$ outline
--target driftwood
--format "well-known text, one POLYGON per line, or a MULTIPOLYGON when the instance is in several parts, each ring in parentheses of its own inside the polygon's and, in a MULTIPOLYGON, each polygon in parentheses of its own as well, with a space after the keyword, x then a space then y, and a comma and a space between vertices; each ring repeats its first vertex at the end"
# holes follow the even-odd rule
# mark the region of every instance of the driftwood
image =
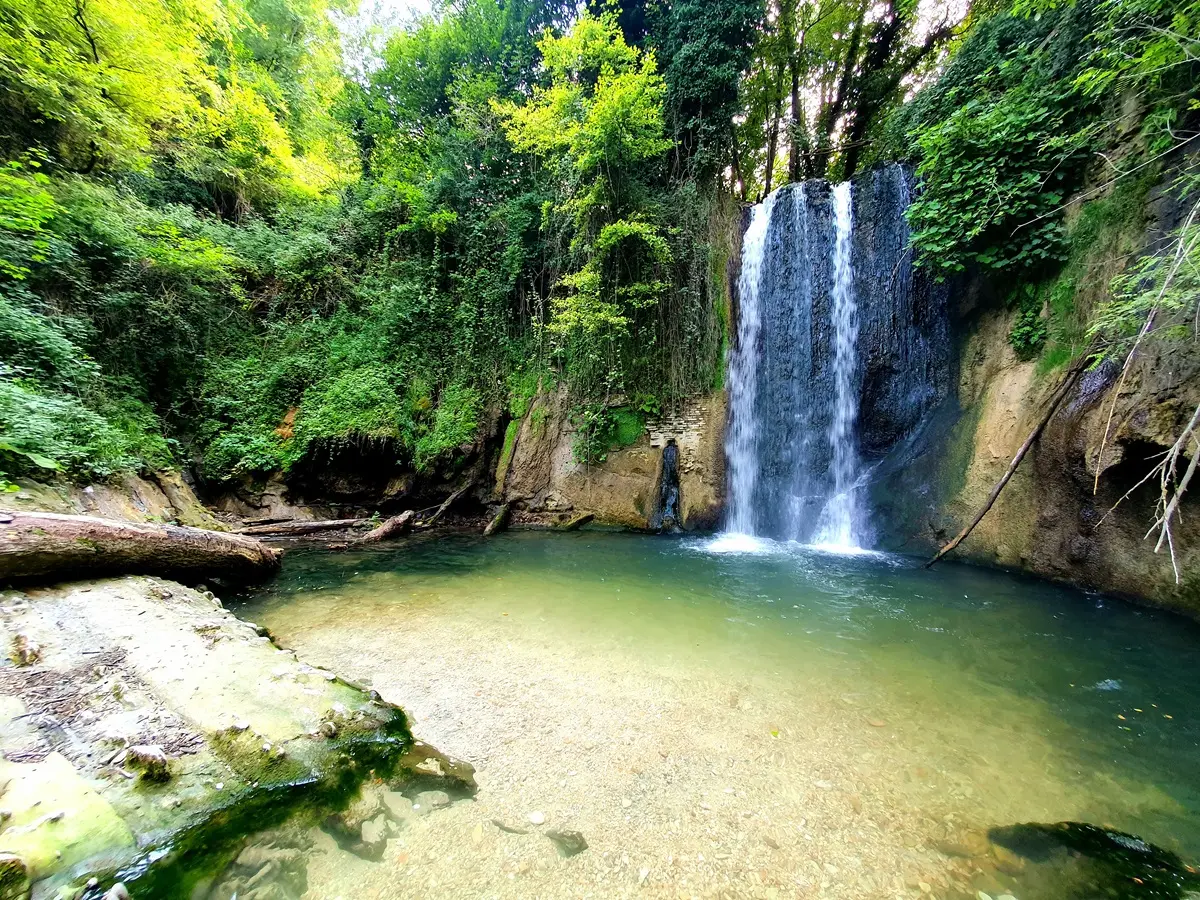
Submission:
POLYGON ((415 513, 410 509, 398 515, 390 518, 360 538, 353 542, 354 544, 375 543, 390 538, 400 536, 408 532, 411 528, 415 513))
POLYGON ((940 549, 936 555, 925 564, 924 568, 930 568, 943 557, 955 549, 973 530, 977 526, 994 504, 1003 489, 1015 473, 1024 457, 1035 443, 1056 412, 1083 369, 1081 363, 1069 372, 1052 397, 1045 413, 1019 449, 1005 472, 993 488, 986 502, 972 521, 949 542, 940 549))
POLYGON ((305 520, 285 521, 251 526, 238 529, 238 533, 244 535, 279 536, 291 536, 357 527, 369 522, 367 518, 356 518, 352 519, 322 520, 311 521, 305 520))
POLYGON ((279 568, 279 553, 251 537, 180 526, 125 522, 94 517, 34 512, 0 513, 0 581, 59 580, 70 576, 112 574, 152 574, 175 578, 210 577, 246 581, 269 576, 279 568))
POLYGON ((507 528, 512 506, 511 501, 502 505, 499 510, 485 528, 483 532, 484 536, 491 536, 507 528))
POLYGON ((418 527, 425 528, 431 527, 437 523, 443 515, 447 512, 451 505, 476 484, 473 480, 462 487, 455 491, 441 503, 431 517, 418 523, 418 527))

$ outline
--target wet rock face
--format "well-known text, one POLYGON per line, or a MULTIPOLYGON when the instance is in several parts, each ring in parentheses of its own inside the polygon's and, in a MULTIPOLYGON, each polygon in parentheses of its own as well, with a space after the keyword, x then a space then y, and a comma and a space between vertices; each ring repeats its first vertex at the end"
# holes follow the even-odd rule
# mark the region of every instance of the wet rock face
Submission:
POLYGON ((911 176, 901 166, 879 167, 855 181, 853 255, 860 322, 857 342, 863 369, 859 403, 859 449, 867 460, 879 459, 917 428, 930 411, 949 394, 951 350, 946 286, 937 284, 924 269, 914 267, 905 212, 911 199, 911 176))
MULTIPOLYGON (((807 540, 833 490, 833 452, 830 435, 836 413, 834 300, 836 227, 831 185, 813 180, 779 189, 772 200, 757 283, 757 363, 746 395, 753 394, 752 408, 732 412, 755 419, 757 477, 750 505, 755 509, 756 533, 807 540)), ((913 265, 905 212, 910 200, 911 176, 902 166, 886 165, 852 180, 850 262, 857 331, 850 394, 856 404, 855 445, 866 471, 895 451, 949 393, 951 351, 946 291, 913 265)))

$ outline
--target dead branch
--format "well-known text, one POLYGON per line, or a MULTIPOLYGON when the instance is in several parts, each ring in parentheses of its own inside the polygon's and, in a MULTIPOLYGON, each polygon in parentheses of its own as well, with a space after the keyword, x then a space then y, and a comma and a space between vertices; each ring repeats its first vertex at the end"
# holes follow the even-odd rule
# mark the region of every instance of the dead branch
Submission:
POLYGON ((924 568, 930 568, 943 557, 955 549, 974 529, 992 507, 1002 491, 1015 473, 1024 457, 1037 440, 1077 380, 1084 367, 1083 361, 1079 361, 1068 373, 1051 398, 1046 412, 1018 450, 1004 474, 993 488, 985 504, 971 522, 954 538, 939 550, 937 554, 925 564, 924 568))

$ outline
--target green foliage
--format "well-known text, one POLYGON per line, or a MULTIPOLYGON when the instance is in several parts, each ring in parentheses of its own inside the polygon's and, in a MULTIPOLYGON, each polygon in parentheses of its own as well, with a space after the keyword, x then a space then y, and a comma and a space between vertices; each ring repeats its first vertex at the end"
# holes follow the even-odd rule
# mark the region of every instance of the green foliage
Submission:
POLYGON ((1010 343, 1019 358, 1025 360, 1033 359, 1040 353, 1045 344, 1047 336, 1047 324, 1043 315, 1043 309, 1037 292, 1028 288, 1019 291, 1021 298, 1018 313, 1009 336, 1010 343))
POLYGON ((26 165, 16 161, 11 161, 0 170, 0 276, 22 281, 28 274, 31 263, 44 261, 46 252, 50 246, 46 226, 59 210, 48 188, 49 178, 37 170, 36 164, 26 165))
POLYGON ((1101 358, 1123 359, 1139 341, 1152 342, 1165 351, 1186 347, 1194 348, 1200 311, 1200 207, 1196 204, 1200 191, 1200 173, 1194 165, 1181 179, 1177 187, 1187 201, 1189 212, 1182 224, 1128 270, 1112 280, 1112 296, 1101 306, 1091 324, 1090 333, 1098 342, 1101 358))
POLYGON ((441 393, 433 418, 432 427, 416 441, 414 461, 418 471, 427 471, 440 459, 472 442, 476 436, 482 405, 482 399, 477 389, 460 382, 449 384, 441 393))
POLYGON ((755 6, 736 0, 703 22, 680 6, 663 37, 665 80, 654 51, 627 43, 607 17, 584 16, 568 29, 577 7, 563 2, 470 0, 442 8, 389 37, 378 60, 345 77, 329 4, 318 0, 149 0, 11 0, 0 22, 0 371, 9 416, 0 422, 6 472, 31 471, 48 459, 66 477, 83 479, 195 458, 213 481, 285 470, 366 441, 425 472, 453 470, 491 408, 525 414, 537 389, 566 383, 578 401, 655 391, 671 401, 709 387, 719 373, 721 290, 712 249, 713 214, 725 209, 712 188, 728 116, 755 6), (684 36, 695 32, 722 42, 698 57, 684 36), (692 181, 677 163, 702 159, 703 182, 692 181), (666 108, 674 133, 699 142, 682 150, 667 137, 666 108))
POLYGON ((663 271, 673 260, 650 197, 649 182, 671 143, 665 138, 663 116, 666 82, 657 74, 655 57, 627 45, 614 16, 582 16, 569 34, 559 38, 547 33, 538 45, 550 76, 549 87, 536 87, 527 103, 493 102, 514 148, 548 159, 560 176, 557 202, 546 208, 559 220, 547 223, 568 242, 567 272, 553 298, 549 330, 579 392, 594 393, 622 379, 620 356, 636 312, 655 306, 666 286, 663 271))
POLYGON ((666 63, 662 72, 667 85, 666 112, 667 123, 674 136, 678 168, 705 181, 719 174, 729 162, 733 137, 732 121, 738 110, 739 88, 743 72, 749 64, 756 26, 765 12, 762 0, 681 0, 668 5, 657 46, 666 63))
POLYGON ((171 460, 165 442, 156 434, 158 424, 147 409, 129 401, 110 418, 93 411, 73 396, 41 391, 34 383, 0 377, 0 472, 2 476, 41 475, 60 471, 71 476, 90 479, 106 477, 116 471, 139 468, 146 458, 161 467, 171 460))
POLYGON ((907 108, 897 122, 917 158, 922 190, 908 211, 913 243, 922 262, 942 274, 962 271, 971 265, 1021 275, 1042 273, 1064 254, 1061 208, 1068 194, 1080 184, 1098 127, 1088 114, 1093 111, 1075 83, 1086 45, 1082 41, 1092 26, 1091 4, 1081 3, 1034 20, 1002 15, 981 25, 957 55, 946 74, 907 108))
POLYGON ((610 407, 600 403, 579 404, 571 410, 569 421, 576 431, 572 449, 574 459, 579 463, 596 464, 603 462, 614 448, 631 446, 639 440, 645 429, 644 412, 627 406, 610 407))

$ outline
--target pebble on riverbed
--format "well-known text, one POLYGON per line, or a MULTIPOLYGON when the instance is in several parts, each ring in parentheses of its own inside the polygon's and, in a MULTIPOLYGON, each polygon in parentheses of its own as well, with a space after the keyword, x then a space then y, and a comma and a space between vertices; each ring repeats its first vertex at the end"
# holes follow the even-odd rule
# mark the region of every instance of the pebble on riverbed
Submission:
POLYGON ((561 855, 568 858, 576 855, 588 849, 588 844, 581 832, 574 830, 567 830, 551 829, 546 832, 546 837, 555 843, 561 855))

